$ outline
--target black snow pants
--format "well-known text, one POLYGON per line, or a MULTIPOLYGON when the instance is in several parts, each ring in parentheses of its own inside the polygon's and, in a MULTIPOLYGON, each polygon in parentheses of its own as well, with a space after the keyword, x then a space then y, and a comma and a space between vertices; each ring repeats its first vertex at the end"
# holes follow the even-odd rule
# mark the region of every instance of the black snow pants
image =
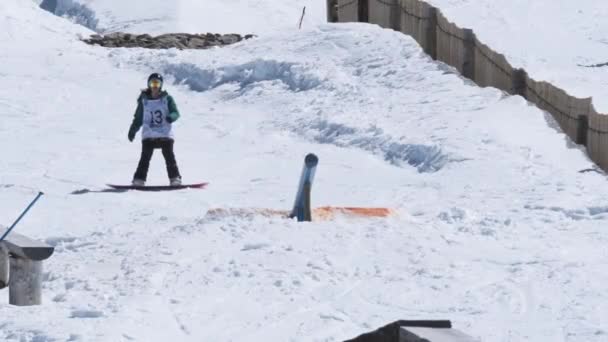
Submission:
POLYGON ((159 138, 157 139, 146 139, 142 140, 142 150, 140 160, 136 171, 134 175, 134 179, 138 179, 146 181, 150 163, 154 150, 158 148, 161 149, 166 163, 166 167, 169 179, 172 179, 177 177, 181 177, 177 164, 173 148, 174 148, 174 140, 167 138, 159 138))

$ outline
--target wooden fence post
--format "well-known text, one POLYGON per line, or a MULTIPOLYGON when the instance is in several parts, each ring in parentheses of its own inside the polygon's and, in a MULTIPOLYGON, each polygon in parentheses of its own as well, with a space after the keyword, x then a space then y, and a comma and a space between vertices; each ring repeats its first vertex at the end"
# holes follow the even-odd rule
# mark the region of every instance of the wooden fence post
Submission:
POLYGON ((365 23, 369 22, 369 0, 358 0, 358 21, 361 22, 365 22, 365 23))
POLYGON ((9 304, 13 305, 22 306, 39 305, 41 304, 42 290, 42 261, 35 261, 17 257, 11 258, 10 267, 9 304))
POLYGON ((430 7, 428 15, 428 22, 426 40, 426 52, 433 60, 437 60, 437 37, 438 19, 437 15, 438 11, 436 7, 430 7))
POLYGON ((337 0, 327 0, 327 19, 329 23, 337 23, 338 21, 338 5, 337 0))
POLYGON ((587 146, 587 138, 588 134, 589 124, 588 116, 586 115, 580 114, 582 115, 578 115, 577 128, 576 143, 582 145, 587 146))
POLYGON ((475 80, 475 35, 472 29, 464 29, 464 59, 462 68, 463 72, 463 76, 471 80, 475 80))
POLYGON ((401 31, 401 7, 400 0, 392 0, 393 5, 391 7, 390 20, 391 18, 391 28, 396 31, 401 31))
POLYGON ((511 94, 518 95, 523 96, 521 97, 527 98, 526 95, 526 87, 527 89, 526 82, 527 74, 525 70, 523 69, 516 69, 513 71, 512 78, 512 83, 511 94))

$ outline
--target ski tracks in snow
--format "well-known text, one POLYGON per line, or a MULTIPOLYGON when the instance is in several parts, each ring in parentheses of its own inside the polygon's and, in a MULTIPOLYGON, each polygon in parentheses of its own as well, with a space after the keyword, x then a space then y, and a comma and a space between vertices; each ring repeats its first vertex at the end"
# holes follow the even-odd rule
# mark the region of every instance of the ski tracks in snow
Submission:
MULTIPOLYGON (((398 117, 402 117, 409 123, 413 119, 406 113, 428 108, 427 131, 434 131, 433 124, 445 128, 445 123, 433 122, 430 116, 437 115, 440 110, 442 96, 431 99, 419 91, 425 88, 420 82, 437 87, 442 84, 433 78, 422 78, 418 64, 426 72, 431 64, 418 48, 386 49, 367 49, 368 42, 382 38, 369 33, 362 36, 349 35, 348 31, 323 28, 321 32, 313 31, 291 40, 291 48, 279 51, 266 51, 266 59, 259 59, 260 52, 268 42, 263 41, 253 45, 241 44, 212 52, 208 56, 199 54, 197 64, 178 60, 193 60, 191 52, 179 53, 175 51, 155 52, 157 59, 165 61, 162 69, 177 83, 197 92, 211 92, 224 98, 227 102, 254 107, 260 112, 267 112, 263 125, 270 130, 287 130, 312 142, 330 144, 346 148, 359 148, 380 156, 391 164, 416 167, 419 172, 436 172, 450 162, 464 161, 455 151, 445 152, 442 141, 420 131, 410 136, 403 133, 409 129, 405 127, 399 129, 393 125, 398 117), (388 112, 382 98, 402 99, 402 103, 391 103, 388 112), (314 49, 320 44, 313 37, 320 33, 328 36, 319 49, 314 49), (223 65, 218 66, 215 58, 222 58, 223 65), (266 98, 262 106, 258 98, 266 98), (342 107, 342 103, 357 104, 342 107), (299 53, 293 56, 288 51, 299 53), (362 115, 366 120, 358 120, 362 115)), ((149 68, 149 57, 117 51, 113 57, 139 68, 149 68)), ((447 83, 438 93, 455 91, 456 87, 447 83)), ((424 124, 418 112, 416 126, 424 124)), ((436 69, 437 77, 441 78, 444 73, 436 69)), ((454 77, 455 84, 462 81, 454 77)), ((485 97, 479 97, 479 101, 485 101, 485 97)), ((475 99, 478 95, 472 94, 471 99, 475 99)), ((472 107, 483 106, 472 103, 472 107)))

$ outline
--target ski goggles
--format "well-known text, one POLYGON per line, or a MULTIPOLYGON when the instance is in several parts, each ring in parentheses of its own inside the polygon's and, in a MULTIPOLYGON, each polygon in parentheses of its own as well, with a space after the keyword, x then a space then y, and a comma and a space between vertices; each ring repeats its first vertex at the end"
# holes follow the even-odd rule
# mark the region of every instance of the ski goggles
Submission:
POLYGON ((162 82, 159 80, 151 80, 148 84, 149 88, 155 88, 160 89, 162 86, 162 82))

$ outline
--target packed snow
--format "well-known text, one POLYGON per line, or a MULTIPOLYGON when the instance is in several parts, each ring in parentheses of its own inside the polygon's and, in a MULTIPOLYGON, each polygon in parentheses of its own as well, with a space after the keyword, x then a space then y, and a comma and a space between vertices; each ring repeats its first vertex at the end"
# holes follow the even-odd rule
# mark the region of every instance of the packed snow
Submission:
MULTIPOLYGON (((45 264, 43 307, 9 307, 6 290, 0 298, 0 341, 343 341, 398 319, 451 319, 457 328, 484 341, 605 341, 608 337, 608 249, 606 180, 579 148, 569 142, 550 117, 518 97, 512 97, 490 88, 481 89, 458 76, 454 70, 427 58, 412 38, 367 24, 322 25, 325 13, 317 13, 301 31, 291 27, 281 11, 267 13, 265 8, 299 8, 300 2, 260 1, 213 2, 225 12, 243 16, 241 24, 217 19, 210 25, 191 16, 172 16, 134 29, 152 29, 159 33, 186 27, 193 31, 237 31, 258 25, 242 13, 266 14, 257 38, 223 48, 200 51, 113 49, 89 46, 78 39, 95 32, 40 9, 35 1, 7 0, 0 2, 0 52, 1 106, 0 144, 5 147, 0 163, 0 218, 6 227, 40 189, 47 193, 16 230, 54 245, 57 251, 45 264), (177 159, 185 181, 210 181, 208 189, 161 193, 105 192, 104 183, 130 182, 141 148, 126 138, 139 90, 153 71, 165 72, 169 92, 174 96, 183 116, 175 126, 177 159), (313 205, 388 207, 396 213, 392 217, 368 219, 343 216, 304 224, 275 215, 257 213, 291 209, 303 157, 311 151, 321 158, 313 191, 313 205)), ((86 1, 104 28, 112 16, 140 24, 166 10, 167 1, 129 8, 124 1, 86 1)), ((158 152, 151 166, 149 184, 164 184, 168 181, 158 152)), ((179 1, 180 10, 193 13, 202 7, 199 1, 179 1)))
POLYGON ((292 30, 298 27, 305 6, 304 27, 311 27, 326 22, 326 3, 322 0, 285 0, 281 1, 263 0, 207 0, 203 1, 185 0, 131 0, 127 1, 107 0, 43 0, 46 2, 57 3, 57 14, 77 19, 84 16, 88 17, 92 14, 100 23, 93 28, 105 33, 119 31, 137 33, 157 34, 171 32, 206 33, 204 32, 223 33, 264 34, 279 30, 292 30))
POLYGON ((512 65, 525 68, 535 80, 552 82, 571 94, 582 98, 593 97, 595 107, 599 112, 608 114, 608 20, 608 8, 605 1, 589 0, 533 0, 488 1, 484 0, 425 0, 440 9, 452 21, 461 27, 473 28, 478 38, 498 52, 505 54, 512 65))

